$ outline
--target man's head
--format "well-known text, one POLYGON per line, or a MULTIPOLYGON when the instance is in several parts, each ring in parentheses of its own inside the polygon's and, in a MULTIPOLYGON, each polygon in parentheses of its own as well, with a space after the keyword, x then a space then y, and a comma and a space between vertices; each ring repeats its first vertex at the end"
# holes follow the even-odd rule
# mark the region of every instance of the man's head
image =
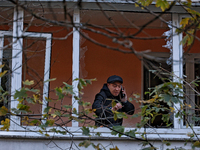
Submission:
POLYGON ((113 96, 118 96, 121 90, 121 84, 123 83, 123 79, 119 76, 115 75, 111 76, 107 79, 107 84, 108 88, 113 96))

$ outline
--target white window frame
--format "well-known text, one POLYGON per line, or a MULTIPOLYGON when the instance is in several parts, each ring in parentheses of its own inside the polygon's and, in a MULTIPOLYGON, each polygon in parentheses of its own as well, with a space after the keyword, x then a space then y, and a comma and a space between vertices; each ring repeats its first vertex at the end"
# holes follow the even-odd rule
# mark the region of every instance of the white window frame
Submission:
MULTIPOLYGON (((186 69, 186 77, 190 79, 189 83, 190 82, 192 81, 195 80, 194 73, 195 68, 194 67, 195 61, 193 61, 197 58, 200 59, 200 53, 190 53, 185 56, 186 62, 185 61, 186 69)), ((193 102, 188 101, 187 100, 187 99, 186 97, 186 101, 190 103, 186 103, 189 104, 190 104, 193 109, 196 106, 194 105, 195 99, 195 92, 188 87, 188 89, 186 84, 186 86, 186 95, 189 95, 189 98, 193 100, 193 102)), ((199 129, 200 127, 200 126, 197 126, 193 125, 193 127, 199 129)), ((192 120, 189 120, 192 118, 188 118, 190 123, 192 123, 192 120)), ((186 125, 183 125, 183 128, 186 128, 186 125)), ((195 111, 193 110, 194 112, 192 113, 195 113, 195 111)))
MULTIPOLYGON (((141 130, 141 133, 145 132, 148 134, 148 138, 151 139, 172 138, 175 140, 180 140, 189 139, 189 137, 187 135, 188 132, 192 132, 192 130, 188 128, 186 130, 183 126, 183 121, 180 121, 180 118, 175 118, 175 115, 174 118, 174 128, 162 128, 156 129, 146 128, 142 128, 138 131, 140 132, 141 130)), ((182 36, 183 35, 175 33, 176 29, 175 27, 172 27, 173 37, 172 57, 173 61, 172 70, 175 76, 173 79, 174 82, 178 82, 182 83, 182 80, 180 80, 183 76, 183 49, 181 45, 176 43, 180 43, 181 39, 182 41, 182 36)), ((110 134, 110 130, 106 128, 102 127, 104 128, 98 128, 90 131, 93 133, 100 132, 101 132, 103 136, 109 136, 113 137, 110 134)), ((179 27, 181 15, 177 14, 172 14, 172 24, 179 27)), ((81 133, 80 127, 72 126, 73 127, 69 130, 71 131, 74 132, 79 132, 81 133)), ((73 57, 74 59, 74 54, 79 50, 73 48, 73 57)), ((78 38, 79 37, 78 33, 77 35, 74 34, 73 40, 78 38), (77 38, 74 37, 76 36, 77 38)), ((79 63, 79 57, 76 56, 76 63, 79 63)), ((180 107, 180 105, 179 104, 175 104, 175 107, 179 109, 180 107)), ((130 130, 135 128, 125 128, 125 130, 130 130)), ((79 72, 79 66, 77 71, 77 68, 75 67, 74 69, 78 72, 79 72)), ((78 110, 78 106, 74 107, 78 110)), ((78 39, 77 41, 77 45, 79 43, 78 39)), ((73 62, 73 66, 74 68, 74 63, 73 62)), ((80 54, 78 53, 77 53, 78 55, 80 54)))
MULTIPOLYGON (((186 72, 186 76, 191 79, 194 78, 194 61, 195 58, 200 58, 200 54, 191 53, 187 54, 189 55, 183 56, 183 47, 180 43, 179 46, 179 50, 181 51, 182 55, 179 57, 181 58, 179 62, 180 62, 181 65, 179 66, 180 72, 180 78, 183 78, 183 69, 184 57, 186 61, 185 64, 187 69, 186 72), (193 63, 187 63, 187 61, 193 62, 193 63)), ((178 19, 179 25, 180 23, 183 18, 190 17, 192 17, 187 14, 182 14, 178 16, 178 19)), ((181 128, 185 129, 187 128, 186 124, 185 126, 183 120, 181 120, 180 125, 181 128)), ((179 44, 180 42, 181 40, 182 42, 183 35, 184 34, 179 34, 179 44)), ((199 129, 200 127, 200 126, 195 126, 194 124, 193 128, 195 129, 199 129)), ((186 95, 187 93, 189 94, 187 89, 186 91, 186 95)), ((184 82, 182 81, 178 81, 182 83, 184 82)), ((191 99, 195 99, 194 97, 191 99)))
MULTIPOLYGON (((79 96, 79 91, 77 86, 79 81, 77 79, 75 82, 75 79, 79 78, 79 62, 80 56, 79 58, 80 52, 80 36, 79 29, 78 25, 80 24, 80 12, 78 8, 76 8, 75 10, 74 8, 73 19, 74 23, 76 27, 73 27, 73 44, 72 61, 72 79, 73 83, 72 84, 73 88, 73 92, 76 93, 72 95, 72 109, 76 108, 77 112, 79 111, 79 106, 78 101, 73 97, 75 96, 79 96)), ((78 122, 73 120, 72 123, 72 127, 78 127, 79 125, 79 123, 78 122)))
MULTIPOLYGON (((15 91, 21 89, 22 87, 22 56, 23 38, 20 38, 16 40, 16 37, 20 37, 24 36, 25 37, 44 38, 46 39, 45 63, 44 70, 44 81, 48 81, 50 73, 50 68, 51 48, 51 44, 52 34, 48 33, 25 32, 23 34, 23 19, 23 11, 18 9, 18 14, 16 10, 15 11, 14 20, 18 20, 17 21, 13 23, 13 28, 13 32, 9 31, 0 31, 0 61, 3 57, 4 37, 5 36, 13 36, 12 57, 12 70, 16 70, 12 73, 11 82, 11 94, 15 93, 15 91), (17 33, 14 29, 19 29, 17 33)), ((49 93, 49 82, 45 82, 43 86, 43 98, 42 113, 43 113, 45 108, 46 108, 48 104, 44 97, 48 97, 49 93)), ((11 116, 10 128, 11 130, 15 130, 19 129, 20 121, 20 117, 15 116, 11 116)), ((16 108, 18 104, 18 101, 14 100, 14 99, 13 95, 11 98, 11 102, 10 107, 12 108, 16 108)), ((0 63, 2 65, 2 61, 0 63)))
MULTIPOLYGON (((161 128, 157 129, 153 128, 141 128, 138 132, 144 133, 145 131, 148 135, 149 140, 153 139, 157 139, 159 140, 163 138, 171 139, 176 140, 181 140, 190 139, 187 135, 188 132, 192 132, 192 130, 190 129, 183 129, 182 125, 183 124, 179 122, 179 118, 174 118, 174 128, 171 129, 167 128, 161 128)), ((172 50, 173 57, 173 61, 179 62, 177 63, 173 63, 173 71, 176 76, 182 78, 183 74, 183 66, 181 58, 182 58, 183 52, 182 48, 183 47, 176 43, 178 43, 181 41, 182 35, 176 35, 175 30, 176 30, 173 26, 173 34, 174 32, 173 41, 173 52, 172 50)), ((78 25, 77 27, 73 29, 73 52, 72 56, 73 60, 72 67, 72 72, 73 80, 77 78, 79 78, 79 63, 80 41, 80 35, 78 31, 79 30, 78 25)), ((41 33, 29 33, 31 32, 25 33, 21 32, 21 34, 29 36, 38 35, 42 36, 42 37, 46 35, 47 40, 49 40, 49 45, 48 49, 45 60, 45 79, 49 79, 49 73, 47 73, 49 70, 50 66, 50 62, 51 40, 51 34, 41 33)), ((41 136, 40 134, 31 132, 11 132, 1 131, 0 135, 7 135, 9 134, 13 136, 13 135, 28 136, 41 136)), ((70 132, 75 133, 76 136, 85 138, 82 135, 82 131, 79 126, 77 122, 72 122, 72 127, 67 128, 70 132)), ((91 130, 91 134, 95 134, 97 132, 101 132, 103 137, 107 138, 108 137, 116 137, 110 134, 110 130, 106 128, 98 128, 96 129, 91 130)), ((78 9, 74 9, 74 23, 79 24, 80 22, 80 13, 78 9)), ((173 25, 177 26, 179 24, 180 20, 179 21, 180 16, 177 14, 172 14, 172 19, 173 25)), ((71 135, 63 135, 52 133, 48 133, 51 135, 55 138, 55 134, 57 138, 63 137, 67 137, 71 138, 71 135)), ((73 81, 73 85, 75 94, 78 94, 78 90, 77 87, 78 81, 74 82, 73 81)), ((78 111, 78 102, 74 99, 72 99, 73 108, 76 108, 78 111)), ((48 93, 47 87, 49 86, 47 82, 46 84, 43 91, 46 91, 45 95, 46 94, 48 93)), ((11 87, 15 90, 21 88, 19 87, 11 87)), ((125 128, 126 131, 130 130, 135 128, 125 128)), ((174 82, 175 81, 181 82, 177 79, 179 78, 174 78, 174 82)), ((30 129, 34 129, 37 130, 37 127, 30 127, 30 129)), ((14 127, 13 129, 17 130, 20 127, 14 127)), ((180 107, 177 103, 176 107, 180 109, 180 107)), ((138 134, 137 137, 142 138, 138 134)), ((20 60, 22 59, 22 55, 19 59, 20 60)), ((28 128, 27 128, 23 131, 27 131, 28 128)), ((13 78, 17 80, 16 76, 13 78)), ((23 129, 21 128, 20 128, 21 131, 23 129)), ((20 45, 18 42, 18 46, 20 45)), ((21 86, 21 81, 20 84, 21 86)))

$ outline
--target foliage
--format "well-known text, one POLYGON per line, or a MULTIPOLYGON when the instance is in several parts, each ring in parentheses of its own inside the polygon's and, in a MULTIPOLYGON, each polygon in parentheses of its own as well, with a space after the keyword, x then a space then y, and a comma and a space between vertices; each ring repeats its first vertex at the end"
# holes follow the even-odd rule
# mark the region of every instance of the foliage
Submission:
MULTIPOLYGON (((107 149, 100 143, 94 144, 90 139, 93 136, 102 136, 102 133, 98 132, 94 134, 92 130, 97 128, 95 125, 90 125, 91 121, 94 124, 96 115, 93 113, 97 110, 91 109, 91 103, 81 99, 84 94, 84 88, 89 84, 93 84, 91 83, 97 79, 81 79, 78 78, 71 82, 78 82, 77 87, 73 87, 70 83, 64 81, 62 86, 57 87, 52 90, 55 94, 54 96, 43 98, 41 90, 34 88, 37 83, 32 80, 31 81, 27 80, 23 82, 23 86, 21 89, 17 89, 13 94, 13 98, 17 101, 17 107, 9 109, 3 105, 0 109, 0 116, 5 118, 1 122, 1 130, 10 131, 10 126, 11 116, 19 117, 21 120, 22 126, 37 126, 35 132, 45 136, 50 137, 55 134, 62 135, 68 135, 72 136, 76 135, 67 129, 68 126, 72 121, 81 124, 80 130, 83 136, 87 137, 87 139, 79 143, 79 146, 87 148, 91 146, 95 149, 107 149), (65 104, 65 99, 73 97, 79 106, 79 109, 74 108, 72 104, 65 104), (38 115, 33 112, 32 107, 45 106, 44 111, 38 115), (74 88, 78 89, 78 93, 75 92, 74 88), (55 106, 59 103, 60 107, 55 106), (49 103, 49 105, 45 105, 45 103, 49 103)), ((148 140, 148 133, 144 132, 139 132, 141 128, 151 128, 158 127, 153 125, 157 118, 160 117, 163 124, 168 128, 173 128, 173 120, 169 120, 174 116, 185 123, 187 128, 190 128, 192 132, 187 134, 192 145, 193 149, 200 147, 200 141, 193 127, 195 122, 200 122, 200 117, 193 114, 191 123, 188 119, 192 112, 200 110, 199 106, 192 107, 189 103, 188 105, 185 100, 186 94, 184 90, 186 82, 185 83, 179 82, 165 81, 165 82, 152 88, 152 91, 145 91, 151 97, 148 99, 141 99, 139 95, 134 93, 129 99, 131 101, 136 101, 141 104, 140 111, 134 114, 131 118, 136 118, 141 117, 141 121, 134 125, 138 128, 128 130, 123 126, 106 127, 111 130, 110 134, 113 136, 117 136, 120 138, 128 138, 138 140, 143 147, 143 150, 147 150, 156 149, 152 143, 148 140)), ((155 18, 159 18, 163 14, 169 11, 175 4, 179 4, 187 11, 190 16, 183 18, 179 26, 176 27, 176 33, 184 35, 180 44, 187 47, 192 46, 196 38, 196 33, 200 28, 200 13, 192 9, 191 0, 188 0, 183 2, 179 1, 155 0, 138 0, 134 2, 135 6, 148 10, 148 6, 153 4, 163 12, 158 15, 155 15, 155 18)), ((9 101, 8 97, 10 92, 3 89, 3 87, 0 87, 0 101, 3 103, 8 103, 9 101)), ((113 111, 115 120, 123 118, 126 119, 127 115, 124 113, 113 111)), ((126 39, 121 32, 117 38, 113 38, 113 42, 122 38, 126 41, 126 39)), ((192 91, 194 87, 200 85, 195 81, 190 83, 192 91)), ((9 72, 5 70, 0 73, 0 78, 4 77, 9 72)), ((118 42, 119 45, 127 48, 126 42, 118 42)), ((166 146, 170 146, 170 142, 160 139, 166 146)), ((43 84, 47 82, 52 82, 56 80, 56 77, 43 82, 43 84)), ((119 150, 118 146, 113 145, 113 147, 109 150, 119 150)), ((116 106, 116 101, 112 99, 112 107, 116 106)), ((31 14, 37 18, 37 14, 31 14)), ((107 33, 112 31, 106 29, 107 33)), ((0 68, 5 67, 2 64, 0 68)), ((170 22, 168 26, 172 26, 170 22)), ((195 94, 199 96, 199 92, 195 94)), ((101 127, 105 127, 103 123, 101 127)), ((75 24, 71 22, 70 25, 75 24)), ((129 47, 132 52, 133 49, 129 47)), ((110 17, 109 20, 113 20, 110 17)))
MULTIPOLYGON (((192 1, 190 0, 186 0, 188 1, 182 1, 184 2, 178 1, 177 3, 182 5, 182 6, 188 13, 189 14, 188 17, 183 18, 180 24, 180 28, 177 28, 176 32, 179 33, 184 34, 184 36, 181 42, 182 45, 191 46, 193 43, 195 39, 195 35, 197 30, 200 30, 200 13, 197 11, 193 10, 192 5, 192 1)), ((155 0, 156 5, 155 6, 161 9, 163 12, 169 9, 169 7, 175 5, 175 1, 159 0, 155 0)), ((152 4, 154 2, 151 0, 138 0, 136 4, 136 6, 140 6, 143 8, 152 4)))

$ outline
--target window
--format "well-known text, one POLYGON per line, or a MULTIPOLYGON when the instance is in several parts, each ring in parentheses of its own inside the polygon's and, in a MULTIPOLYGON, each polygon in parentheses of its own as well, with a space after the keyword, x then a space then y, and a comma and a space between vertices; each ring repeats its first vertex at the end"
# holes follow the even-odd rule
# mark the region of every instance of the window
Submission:
MULTIPOLYGON (((45 33, 34 33, 28 32, 24 33, 23 44, 23 50, 19 48, 17 56, 13 57, 11 47, 7 45, 9 45, 12 41, 12 32, 6 31, 0 31, 0 35, 2 35, 0 39, 1 43, 0 47, 2 48, 1 54, 2 63, 6 65, 2 69, 2 71, 7 70, 8 70, 6 76, 1 79, 1 85, 5 90, 9 92, 9 95, 11 95, 11 91, 16 91, 11 88, 16 89, 15 86, 11 87, 11 80, 15 80, 15 73, 16 74, 20 72, 15 72, 15 68, 15 66, 12 66, 12 61, 18 59, 18 61, 22 60, 21 64, 23 65, 21 66, 20 66, 24 72, 22 76, 24 81, 28 79, 29 80, 35 80, 36 82, 34 86, 38 86, 39 85, 42 92, 41 94, 43 98, 43 103, 42 107, 38 110, 35 110, 34 114, 36 114, 36 111, 40 113, 41 114, 46 106, 48 104, 44 101, 46 96, 47 97, 48 97, 49 83, 47 82, 43 84, 43 81, 49 80, 50 65, 51 43, 51 34, 45 33), (32 56, 33 53, 37 53, 37 59, 33 57, 32 56), (29 64, 30 65, 35 65, 35 71, 33 66, 32 66, 30 70, 29 64), (13 76, 11 79, 10 73, 11 75, 11 70, 14 70, 14 71, 12 72, 13 76), (21 52, 23 52, 23 56, 19 56, 21 52), (38 80, 37 80, 32 76, 38 77, 38 80), (36 62, 40 63, 41 64, 36 64, 36 62), (7 46, 9 47, 5 48, 7 46)), ((7 103, 3 103, 2 101, 1 106, 3 105, 9 109, 10 109, 13 102, 9 98, 7 103)), ((35 109, 38 108, 36 105, 35 109)), ((4 119, 5 118, 0 118, 0 119, 4 119)))
MULTIPOLYGON (((150 93, 154 90, 153 88, 165 82, 169 82, 169 80, 171 77, 170 72, 171 74, 171 63, 169 63, 169 53, 161 53, 163 52, 157 53, 155 53, 151 52, 153 53, 149 53, 146 55, 150 56, 151 60, 144 57, 143 58, 143 96, 144 100, 148 100, 152 98, 152 96, 150 96, 150 93), (148 94, 144 94, 147 92, 149 92, 148 94)), ((173 114, 170 115, 169 125, 171 122, 171 126, 167 126, 165 122, 163 122, 162 117, 163 114, 167 114, 171 113, 165 110, 165 111, 160 110, 158 113, 161 113, 161 115, 156 116, 154 120, 150 120, 147 125, 144 126, 146 127, 150 127, 161 128, 172 127, 173 125, 173 114)), ((169 106, 164 102, 159 102, 159 107, 165 107, 169 108, 169 106)), ((153 105, 148 108, 148 109, 152 109, 153 105)))
MULTIPOLYGON (((0 107, 5 106, 6 108, 10 108, 10 101, 11 83, 11 69, 9 68, 12 68, 12 60, 11 58, 12 54, 12 50, 11 46, 8 46, 8 47, 2 50, 1 52, 1 56, 4 56, 0 59, 2 59, 1 64, 5 66, 1 69, 2 74, 5 70, 6 74, 0 79, 1 81, 1 85, 2 89, 0 90, 1 92, 1 97, 2 101, 0 103, 0 107)), ((7 45, 12 41, 12 37, 8 36, 4 31, 4 38, 0 40, 1 42, 1 46, 3 45, 7 45)), ((0 119, 0 121, 3 120, 9 116, 1 116, 0 119)))
MULTIPOLYGON (((163 83, 162 78, 155 76, 154 71, 160 66, 164 68, 169 71, 171 71, 171 66, 166 63, 166 57, 169 58, 168 54, 164 56, 159 54, 154 53, 153 55, 162 59, 160 60, 151 60, 144 58, 146 62, 150 62, 152 65, 149 66, 145 65, 141 67, 140 61, 134 56, 122 54, 118 52, 110 51, 108 52, 106 48, 101 49, 101 47, 97 49, 97 45, 94 45, 90 43, 92 47, 85 47, 86 52, 85 56, 89 59, 84 63, 90 67, 90 68, 85 67, 86 71, 88 71, 88 78, 95 78, 97 73, 100 80, 95 86, 97 88, 92 88, 88 93, 88 95, 84 95, 86 100, 94 100, 89 97, 92 93, 90 92, 97 93, 102 86, 102 83, 106 81, 108 71, 112 75, 116 69, 110 70, 111 67, 115 65, 116 68, 118 69, 117 72, 121 72, 123 76, 128 75, 128 80, 132 81, 130 83, 126 82, 130 88, 129 93, 135 92, 141 93, 141 88, 144 92, 158 84, 163 83), (143 68, 144 77, 143 90, 140 82, 141 80, 141 68, 143 68), (94 71, 97 67, 97 65, 101 65, 101 71, 100 69, 95 72, 94 71), (135 84, 134 89, 131 89, 132 84, 135 84), (125 64, 133 64, 130 66, 125 64), (119 67, 116 67, 116 62, 119 67), (150 67, 155 66, 155 69, 150 67), (106 73, 104 71, 106 67, 106 73), (137 72, 135 71, 137 67, 137 72), (101 61, 104 60, 104 63, 101 61), (116 57, 109 57, 114 56, 116 57), (120 63, 123 62, 124 64, 120 63)), ((43 45, 43 49, 45 48, 45 54, 44 51, 42 53, 43 60, 42 58, 44 64, 40 68, 43 75, 42 79, 45 80, 49 79, 50 58, 51 46, 51 34, 35 33, 26 32, 23 36, 28 38, 23 39, 24 47, 29 47, 29 41, 34 41, 38 42, 38 38, 42 40, 40 41, 43 45), (44 55, 46 56, 44 60, 44 55)), ((73 44, 73 71, 72 75, 74 79, 79 77, 79 71, 81 70, 79 64, 80 58, 78 57, 81 50, 79 50, 80 41, 80 37, 77 31, 74 31, 73 44)), ((43 98, 48 95, 48 83, 44 84, 46 85, 42 85, 42 90, 43 98)), ((152 123, 151 125, 155 127, 164 128, 166 127, 162 122, 160 118, 158 118, 158 123, 152 123)), ((157 42, 153 43, 151 40, 148 45, 152 46, 154 48, 159 45, 163 45, 163 43, 157 42)), ((134 127, 134 124, 137 120, 134 120, 135 122, 131 123, 128 119, 125 123, 126 123, 126 127, 134 127)), ((8 31, 5 31, 1 39, 5 40, 5 35, 12 37, 12 33, 8 31)), ((72 98, 72 102, 73 108, 79 109, 77 101, 72 98)), ((27 75, 26 73, 27 66, 23 66, 22 70, 24 79, 26 79, 27 75)), ((23 57, 23 54, 20 59, 22 59, 21 63, 23 64, 23 61, 26 61, 26 56, 30 54, 28 50, 23 57)), ((99 38, 99 36, 95 36, 94 33, 87 32, 87 34, 96 38, 99 38)), ((79 127, 80 124, 73 122, 71 127, 79 127)), ((138 48, 142 46, 147 46, 136 42, 135 46, 138 48)), ((79 18, 74 20, 80 20, 79 13, 74 14, 79 18)), ((152 32, 156 34, 155 30, 148 29, 147 31, 152 32)), ((88 43, 84 43, 82 48, 88 45, 89 41, 85 41, 88 43)), ((163 32, 167 28, 159 30, 159 34, 163 32)), ((182 56, 178 55, 174 55, 180 60, 182 56)), ((144 95, 145 99, 151 98, 147 95, 144 95)), ((39 108, 43 110, 48 103, 45 103, 44 107, 39 108)), ((77 86, 77 82, 74 82, 73 85, 75 87, 77 86)), ((101 40, 105 42, 110 42, 102 38, 101 40)), ((17 87, 10 87, 14 89, 20 89, 17 87)), ((75 90, 76 94, 79 92, 76 88, 75 90)), ((13 55, 11 51, 8 55, 13 55)), ((18 106, 14 103, 13 107, 18 106)), ((85 75, 81 71, 80 74, 85 75)), ((135 29, 129 29, 132 30, 135 32, 135 29)), ((6 56, 4 57, 7 58, 6 54, 2 54, 6 56)), ((10 82, 8 78, 6 81, 10 82)), ((176 36, 172 37, 176 39, 176 36)), ((176 41, 176 44, 180 41, 176 41)), ((16 81, 19 78, 15 78, 16 81)), ((140 50, 147 48, 145 47, 140 50)), ((5 46, 3 44, 1 47, 5 46)), ((181 68, 179 63, 179 68, 181 68)), ((174 124, 178 124, 177 122, 174 124)), ((195 67, 198 68, 198 66, 195 67)), ((178 71, 181 72, 181 70, 178 71)))
POLYGON ((184 125, 186 125, 189 123, 193 124, 195 126, 200 126, 200 119, 199 121, 200 113, 200 96, 199 98, 200 86, 199 82, 200 76, 199 78, 200 72, 200 54, 196 53, 190 54, 192 53, 185 55, 185 61, 184 70, 186 78, 185 89, 186 96, 185 99, 187 106, 185 110, 187 114, 187 115, 184 121, 184 125))

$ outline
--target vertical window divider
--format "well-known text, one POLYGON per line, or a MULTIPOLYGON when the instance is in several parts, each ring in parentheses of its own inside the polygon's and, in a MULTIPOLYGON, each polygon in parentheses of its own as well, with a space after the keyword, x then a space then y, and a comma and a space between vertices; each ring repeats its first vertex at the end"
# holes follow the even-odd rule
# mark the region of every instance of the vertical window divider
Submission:
MULTIPOLYGON (((15 98, 14 100, 13 94, 15 93, 15 91, 20 89, 21 88, 22 76, 22 59, 23 37, 22 39, 23 31, 23 21, 24 13, 22 9, 20 7, 16 6, 14 9, 13 24, 13 32, 12 57, 12 66, 11 87, 11 95, 12 93, 11 100, 11 105, 10 103, 11 108, 16 108, 18 104, 18 102, 15 98)), ((19 128, 20 122, 20 117, 16 116, 10 116, 11 121, 10 122, 10 129, 12 130, 16 130, 19 128)))
MULTIPOLYGON (((176 29, 177 28, 173 27, 173 48, 172 52, 173 62, 172 68, 174 76, 173 75, 173 80, 174 82, 178 82, 183 83, 182 79, 183 77, 183 52, 182 45, 179 44, 182 39, 182 34, 179 34, 175 33, 176 29)), ((175 129, 179 129, 182 128, 183 123, 182 119, 180 122, 180 118, 176 118, 174 114, 174 127, 175 129)), ((179 27, 180 20, 179 19, 179 14, 172 14, 172 22, 174 26, 179 27)), ((175 109, 175 113, 174 113, 175 115, 180 108, 180 104, 174 104, 175 109)))
MULTIPOLYGON (((78 88, 77 86, 79 81, 77 80, 75 81, 76 78, 79 78, 79 61, 80 45, 80 35, 79 31, 80 17, 80 12, 78 8, 75 8, 74 11, 73 18, 73 22, 75 26, 74 28, 73 26, 73 42, 72 65, 72 82, 74 95, 73 93, 72 98, 72 110, 75 109, 76 109, 78 113, 79 109, 78 101, 74 98, 74 96, 78 96, 79 98, 79 93, 78 88)), ((72 127, 78 127, 79 125, 79 123, 75 121, 72 121, 72 127)), ((73 116, 76 116, 74 113, 73 116)))
MULTIPOLYGON (((50 34, 42 34, 42 37, 44 37, 45 35, 46 39, 46 44, 45 59, 44 74, 44 81, 47 81, 50 77, 50 69, 51 65, 50 67, 51 57, 51 43, 52 35, 50 34)), ((44 111, 48 104, 48 102, 47 102, 45 97, 48 97, 49 95, 49 82, 45 82, 43 88, 43 102, 42 109, 42 113, 43 115, 44 111)))

